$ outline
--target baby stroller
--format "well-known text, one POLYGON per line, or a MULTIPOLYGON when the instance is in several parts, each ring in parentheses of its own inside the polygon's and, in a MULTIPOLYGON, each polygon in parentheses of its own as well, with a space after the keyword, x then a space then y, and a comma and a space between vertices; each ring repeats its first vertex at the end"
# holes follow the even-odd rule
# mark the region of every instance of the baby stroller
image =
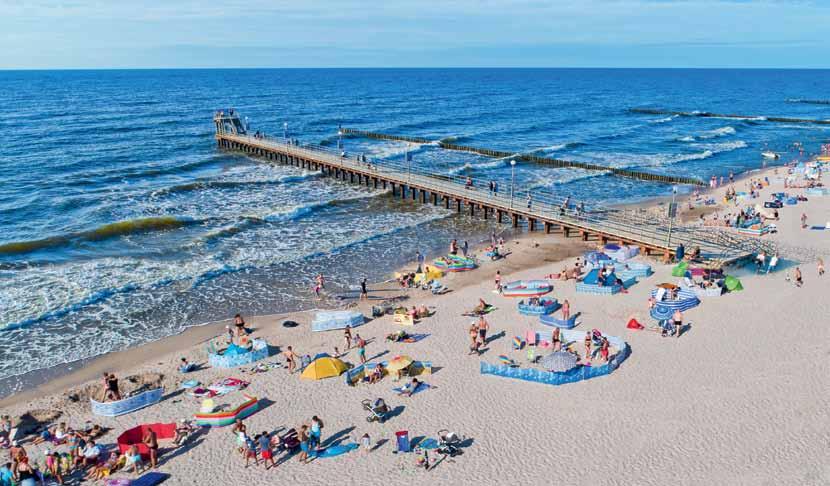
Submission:
POLYGON ((363 408, 371 414, 366 418, 367 422, 372 422, 377 421, 381 423, 384 423, 390 413, 390 409, 382 398, 379 398, 373 401, 367 399, 362 401, 363 408))
POLYGON ((464 440, 455 433, 444 429, 438 431, 438 444, 437 453, 454 457, 463 453, 460 447, 460 443, 464 440))
POLYGON ((284 450, 290 451, 300 446, 300 443, 297 430, 294 428, 290 428, 281 438, 281 448, 284 450))
POLYGON ((432 294, 439 295, 443 294, 449 291, 449 289, 438 281, 437 280, 433 280, 430 285, 429 288, 432 294))

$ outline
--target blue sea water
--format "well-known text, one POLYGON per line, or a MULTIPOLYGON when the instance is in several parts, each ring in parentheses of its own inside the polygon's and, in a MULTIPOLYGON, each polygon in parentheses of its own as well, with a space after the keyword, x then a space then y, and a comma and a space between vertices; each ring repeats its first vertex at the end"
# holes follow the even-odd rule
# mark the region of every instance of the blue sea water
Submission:
MULTIPOLYGON (((722 119, 635 114, 632 107, 829 119, 830 106, 797 101, 830 99, 830 78, 827 71, 769 70, 437 69, 181 70, 0 72, 0 126, 4 135, 0 150, 0 384, 0 395, 15 391, 14 376, 164 337, 190 326, 243 313, 270 313, 315 307, 309 289, 314 274, 324 270, 335 288, 343 289, 365 276, 377 282, 421 249, 435 256, 452 236, 476 242, 491 231, 493 222, 471 221, 443 209, 395 200, 385 193, 347 185, 295 168, 278 166, 216 149, 211 118, 214 110, 233 106, 249 119, 251 128, 281 137, 286 122, 289 136, 306 143, 335 144, 338 125, 512 151, 702 178, 758 168, 765 148, 785 153, 784 162, 800 156, 791 147, 798 140, 811 153, 829 138, 830 126, 773 123, 758 119, 722 119)), ((519 187, 541 187, 577 198, 613 203, 665 195, 671 187, 618 178, 602 173, 519 164, 516 175, 519 187)), ((414 164, 440 172, 501 180, 511 178, 507 161, 442 150, 435 146, 346 138, 345 150, 385 159, 402 159, 410 151, 414 164)))

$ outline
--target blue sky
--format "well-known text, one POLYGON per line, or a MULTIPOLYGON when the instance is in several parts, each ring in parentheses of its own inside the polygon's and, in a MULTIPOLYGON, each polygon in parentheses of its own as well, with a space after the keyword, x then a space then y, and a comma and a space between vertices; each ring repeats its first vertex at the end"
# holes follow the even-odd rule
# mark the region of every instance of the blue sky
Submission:
POLYGON ((0 69, 103 68, 284 67, 485 67, 830 67, 830 1, 766 0, 581 0, 563 1, 475 0, 364 1, 342 0, 205 0, 0 0, 0 36, 3 48, 0 69))

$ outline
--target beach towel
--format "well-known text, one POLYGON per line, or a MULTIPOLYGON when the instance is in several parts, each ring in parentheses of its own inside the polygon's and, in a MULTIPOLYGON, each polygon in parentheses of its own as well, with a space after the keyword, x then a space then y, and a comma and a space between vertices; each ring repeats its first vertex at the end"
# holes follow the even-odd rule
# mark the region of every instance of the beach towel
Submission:
POLYGON ((324 449, 316 451, 312 451, 309 455, 316 458, 328 458, 338 456, 347 453, 356 449, 360 446, 354 442, 349 444, 341 444, 330 446, 324 449))
POLYGON ((826 226, 811 226, 810 230, 823 230, 828 229, 826 226))
POLYGON ((169 478, 170 474, 158 472, 149 472, 136 479, 129 482, 130 486, 154 486, 160 484, 169 478))
POLYGON ((630 329, 640 330, 644 329, 644 326, 635 319, 633 318, 629 320, 627 324, 627 328, 630 329))
POLYGON ((428 337, 431 334, 411 334, 406 338, 398 342, 411 343, 415 343, 428 337))
POLYGON ((483 311, 476 311, 474 310, 463 313, 462 316, 471 317, 477 317, 481 315, 485 315, 490 313, 497 309, 494 305, 487 305, 483 311))
MULTIPOLYGON (((420 381, 417 387, 411 394, 414 395, 421 392, 431 388, 431 385, 420 381)), ((393 387, 393 391, 400 395, 404 393, 407 389, 407 386, 400 387, 394 388, 393 387)))

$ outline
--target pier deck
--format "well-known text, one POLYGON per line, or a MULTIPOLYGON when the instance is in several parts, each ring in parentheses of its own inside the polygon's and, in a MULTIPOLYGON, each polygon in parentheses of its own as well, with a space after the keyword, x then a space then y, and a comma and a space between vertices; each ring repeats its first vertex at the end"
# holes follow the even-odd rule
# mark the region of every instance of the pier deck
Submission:
POLYGON ((318 170, 331 177, 375 188, 391 189, 394 196, 426 203, 437 204, 486 219, 492 217, 501 222, 506 220, 516 227, 525 222, 530 231, 561 232, 567 237, 580 237, 584 240, 639 245, 647 255, 654 253, 668 257, 674 254, 678 244, 682 242, 688 250, 699 246, 703 258, 716 265, 724 265, 750 255, 765 243, 710 228, 674 224, 666 218, 660 218, 634 211, 592 206, 584 210, 564 206, 563 199, 521 188, 515 188, 493 192, 480 181, 469 188, 466 178, 427 172, 410 164, 381 160, 364 161, 362 157, 345 157, 324 147, 304 145, 300 146, 277 140, 229 131, 228 126, 217 120, 216 140, 220 148, 239 151, 279 163, 293 165, 310 170, 318 170))

